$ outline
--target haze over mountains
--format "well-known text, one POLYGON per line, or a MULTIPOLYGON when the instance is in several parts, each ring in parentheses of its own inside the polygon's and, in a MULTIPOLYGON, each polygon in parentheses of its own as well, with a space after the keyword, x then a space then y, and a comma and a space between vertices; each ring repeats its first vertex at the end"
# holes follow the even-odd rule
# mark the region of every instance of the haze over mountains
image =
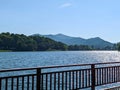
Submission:
POLYGON ((46 37, 54 40, 57 41, 64 43, 68 45, 86 45, 91 46, 97 48, 113 47, 114 44, 110 42, 104 40, 99 37, 98 37, 87 39, 82 38, 78 37, 73 37, 62 34, 51 35, 53 34, 45 35, 36 34, 34 35, 38 35, 46 37))

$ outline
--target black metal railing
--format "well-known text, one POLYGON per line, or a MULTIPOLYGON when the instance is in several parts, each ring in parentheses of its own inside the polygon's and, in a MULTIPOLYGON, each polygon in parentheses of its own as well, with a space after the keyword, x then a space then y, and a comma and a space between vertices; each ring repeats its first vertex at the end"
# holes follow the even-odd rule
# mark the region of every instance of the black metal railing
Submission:
POLYGON ((120 90, 120 85, 119 87, 115 87, 107 89, 104 90, 120 90))
POLYGON ((4 70, 0 70, 0 90, 78 90, 86 88, 91 88, 91 90, 95 90, 95 87, 98 86, 112 83, 119 82, 120 80, 120 62, 111 62, 107 63, 85 64, 70 65, 56 66, 42 67, 32 68, 16 69, 4 70))

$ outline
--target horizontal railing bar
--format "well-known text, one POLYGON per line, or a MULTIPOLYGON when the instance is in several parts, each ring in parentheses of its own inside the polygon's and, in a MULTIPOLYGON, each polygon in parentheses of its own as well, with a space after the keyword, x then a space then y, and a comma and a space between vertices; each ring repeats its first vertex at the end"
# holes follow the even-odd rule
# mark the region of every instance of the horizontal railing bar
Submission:
POLYGON ((113 64, 120 63, 120 62, 105 62, 103 63, 93 63, 96 65, 107 64, 113 64))
MULTIPOLYGON (((37 67, 42 69, 51 68, 55 68, 68 67, 81 66, 91 66, 92 64, 92 63, 90 64, 79 64, 67 65, 56 66, 52 66, 42 67, 37 67)), ((120 63, 120 62, 106 62, 104 63, 93 63, 95 65, 108 64, 113 64, 120 63)))
MULTIPOLYGON (((89 66, 93 64, 74 64, 72 65, 63 65, 59 66, 61 65, 51 66, 45 66, 33 68, 22 68, 8 69, 4 69, 0 70, 0 72, 6 72, 15 71, 19 71, 30 70, 34 70, 39 68, 42 69, 55 68, 59 68, 64 67, 62 68, 67 67, 81 66, 89 66)), ((120 62, 107 62, 105 63, 92 63, 95 65, 108 64, 113 64, 120 63, 120 62)))
POLYGON ((102 69, 109 68, 113 68, 120 67, 120 66, 110 66, 106 67, 98 67, 94 69, 102 69))
POLYGON ((62 71, 48 72, 42 73, 40 74, 50 74, 59 73, 70 72, 83 71, 92 70, 90 69, 79 69, 77 70, 67 70, 65 71, 66 70, 62 71))
POLYGON ((18 71, 23 71, 27 70, 25 71, 30 70, 36 70, 38 68, 15 68, 11 69, 4 69, 0 70, 0 72, 5 72, 18 71))
POLYGON ((84 89, 92 87, 90 86, 85 86, 87 87, 83 87, 74 89, 75 90, 84 89))
MULTIPOLYGON (((98 84, 94 86, 99 86, 109 84, 117 83, 115 82, 109 82, 105 84, 98 84)), ((116 81, 119 82, 120 82, 120 81, 116 81)))
POLYGON ((23 75, 11 76, 0 77, 0 79, 13 78, 21 77, 32 76, 36 76, 36 74, 25 74, 27 75, 23 75))
POLYGON ((120 86, 117 86, 110 88, 104 90, 119 90, 120 88, 120 86))

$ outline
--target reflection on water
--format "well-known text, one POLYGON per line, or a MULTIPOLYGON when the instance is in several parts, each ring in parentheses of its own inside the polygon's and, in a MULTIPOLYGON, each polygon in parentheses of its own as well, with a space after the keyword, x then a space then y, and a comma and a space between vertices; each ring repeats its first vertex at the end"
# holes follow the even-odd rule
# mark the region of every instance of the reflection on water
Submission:
POLYGON ((120 61, 120 52, 114 51, 56 51, 52 52, 53 51, 49 52, 0 52, 0 67, 1 69, 8 68, 19 68, 23 67, 23 68, 28 67, 32 67, 45 66, 56 65, 60 65, 77 64, 88 63, 105 62, 109 62, 120 61))
MULTIPOLYGON (((108 62, 117 62, 115 61, 119 62, 120 60, 120 52, 114 51, 56 51, 52 52, 53 51, 49 52, 0 52, 0 67, 1 69, 14 68, 18 68, 35 67, 43 66, 60 65, 77 64, 89 63, 108 62)), ((104 86, 98 87, 98 89, 103 88, 107 88, 111 87, 111 85, 107 86, 106 85, 104 86)), ((115 85, 112 84, 112 86, 115 86, 115 85)), ((1 75, 3 76, 2 73, 1 75)))

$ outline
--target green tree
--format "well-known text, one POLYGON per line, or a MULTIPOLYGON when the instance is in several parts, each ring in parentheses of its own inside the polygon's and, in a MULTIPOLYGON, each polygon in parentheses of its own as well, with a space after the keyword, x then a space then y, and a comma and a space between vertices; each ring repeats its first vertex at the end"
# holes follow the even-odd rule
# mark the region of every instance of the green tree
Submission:
POLYGON ((67 49, 67 45, 60 42, 57 42, 51 39, 43 37, 36 35, 38 36, 31 36, 32 39, 33 37, 33 41, 34 39, 37 43, 37 50, 40 51, 53 50, 66 50, 67 49))
POLYGON ((68 45, 68 50, 92 50, 92 48, 86 45, 70 45, 69 47, 68 45))
POLYGON ((119 52, 120 50, 120 41, 118 44, 117 42, 117 48, 119 52))

